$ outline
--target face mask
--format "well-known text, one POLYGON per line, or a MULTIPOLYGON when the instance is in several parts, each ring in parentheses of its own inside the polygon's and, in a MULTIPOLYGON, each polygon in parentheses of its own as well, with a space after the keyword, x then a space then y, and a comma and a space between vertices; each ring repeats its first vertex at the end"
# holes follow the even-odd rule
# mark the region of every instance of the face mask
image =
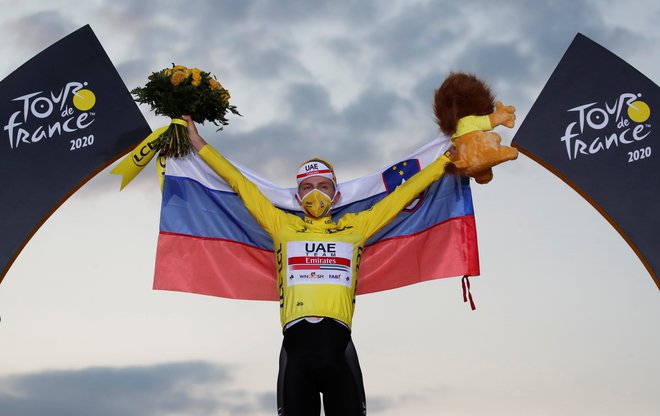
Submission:
POLYGON ((314 218, 322 218, 328 213, 332 205, 332 198, 327 195, 318 189, 314 189, 302 198, 301 205, 307 215, 314 218))

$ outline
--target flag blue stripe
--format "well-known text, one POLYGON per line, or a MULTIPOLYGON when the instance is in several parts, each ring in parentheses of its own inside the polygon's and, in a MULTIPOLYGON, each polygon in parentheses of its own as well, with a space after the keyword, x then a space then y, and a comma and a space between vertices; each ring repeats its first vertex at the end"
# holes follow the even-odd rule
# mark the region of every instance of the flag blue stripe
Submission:
MULTIPOLYGON (((272 250, 272 241, 247 210, 238 196, 233 193, 208 189, 195 180, 189 178, 166 176, 162 200, 160 230, 165 232, 211 238, 232 240, 263 249, 272 250)), ((428 189, 420 206, 413 212, 402 212, 387 226, 381 230, 368 241, 367 245, 382 239, 417 233, 452 218, 474 214, 468 178, 447 175, 428 189)), ((348 213, 365 210, 383 198, 387 193, 383 193, 334 210, 332 216, 336 219, 348 213)))
POLYGON ((249 213, 238 196, 233 193, 214 190, 205 187, 195 180, 187 178, 166 176, 163 191, 160 227, 161 232, 168 232, 180 234, 192 235, 200 237, 225 239, 240 242, 263 249, 272 249, 272 241, 268 235, 249 213))

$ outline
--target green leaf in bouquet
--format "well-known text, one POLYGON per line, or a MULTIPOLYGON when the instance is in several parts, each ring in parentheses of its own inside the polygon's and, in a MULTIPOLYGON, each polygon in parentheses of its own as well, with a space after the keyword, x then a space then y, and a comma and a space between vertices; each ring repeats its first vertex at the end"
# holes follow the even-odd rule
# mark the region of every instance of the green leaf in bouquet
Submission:
MULTIPOLYGON (((216 77, 208 72, 193 68, 188 68, 172 64, 172 68, 168 68, 152 73, 144 87, 139 87, 131 90, 136 102, 149 105, 156 115, 163 115, 172 118, 179 118, 184 114, 189 114, 194 122, 201 123, 212 121, 222 131, 222 127, 228 125, 227 112, 241 116, 236 107, 229 104, 230 94, 218 81, 216 77)), ((174 123, 156 142, 161 155, 172 157, 182 156, 190 152, 190 145, 186 128, 174 123)))

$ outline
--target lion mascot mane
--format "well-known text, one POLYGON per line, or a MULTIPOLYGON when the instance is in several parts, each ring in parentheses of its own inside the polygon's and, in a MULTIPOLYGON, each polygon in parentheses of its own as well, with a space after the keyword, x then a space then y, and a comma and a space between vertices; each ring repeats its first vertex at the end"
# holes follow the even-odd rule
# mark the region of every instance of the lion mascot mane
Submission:
POLYGON ((518 153, 516 149, 501 145, 501 137, 491 130, 500 124, 513 129, 515 122, 515 108, 495 101, 488 85, 474 75, 458 72, 452 72, 435 92, 434 109, 436 120, 442 132, 451 137, 454 148, 453 165, 458 173, 472 177, 480 184, 488 183, 493 179, 492 167, 505 161, 517 159, 518 153))

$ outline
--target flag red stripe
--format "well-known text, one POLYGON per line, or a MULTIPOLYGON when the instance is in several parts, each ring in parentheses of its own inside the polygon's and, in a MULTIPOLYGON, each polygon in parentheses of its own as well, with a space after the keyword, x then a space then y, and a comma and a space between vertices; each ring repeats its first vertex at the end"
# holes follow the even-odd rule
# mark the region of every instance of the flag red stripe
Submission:
POLYGON ((154 285, 154 289, 188 292, 237 299, 264 300, 277 300, 279 297, 276 290, 275 257, 273 251, 256 248, 243 243, 220 239, 202 238, 184 235, 161 232, 158 239, 154 285))
MULTIPOLYGON (((161 232, 158 241, 154 289, 182 291, 238 299, 279 300, 275 275, 276 265, 274 252, 223 239, 202 238, 185 235, 161 232)), ((380 241, 366 248, 360 266, 360 274, 358 284, 358 294, 375 292, 440 278, 479 274, 479 268, 474 216, 466 216, 451 219, 414 235, 403 236, 380 241)))
POLYGON ((480 275, 474 216, 463 216, 446 221, 417 234, 382 240, 365 248, 358 278, 358 294, 371 293, 440 278, 468 275, 473 276, 480 275))

